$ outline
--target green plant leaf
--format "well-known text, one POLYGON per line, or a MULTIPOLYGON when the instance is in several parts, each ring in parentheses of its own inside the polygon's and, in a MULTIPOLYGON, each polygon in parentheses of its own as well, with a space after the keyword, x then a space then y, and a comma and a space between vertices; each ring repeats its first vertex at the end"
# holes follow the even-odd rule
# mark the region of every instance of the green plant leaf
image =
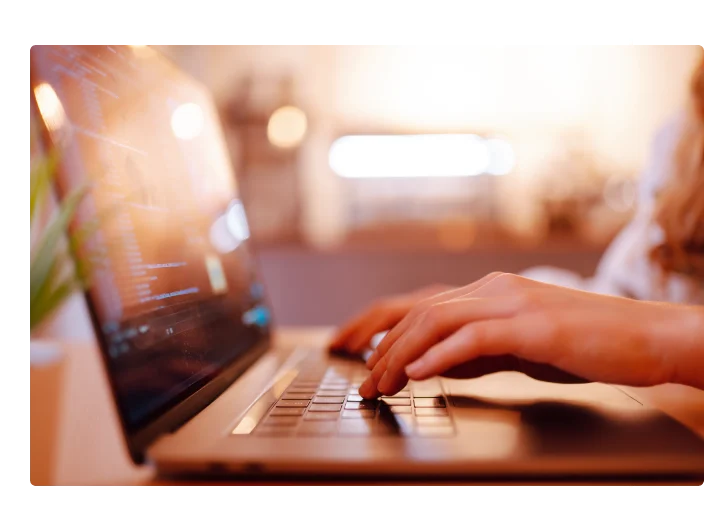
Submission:
POLYGON ((50 275, 58 245, 62 239, 77 207, 86 193, 86 188, 82 187, 71 193, 61 204, 59 210, 50 223, 38 244, 36 252, 30 263, 30 303, 32 304, 37 294, 50 275))
POLYGON ((42 203, 49 190, 58 161, 58 156, 53 153, 51 155, 42 157, 36 161, 30 171, 30 222, 34 219, 39 204, 42 203))
POLYGON ((40 323, 46 319, 56 308, 65 301, 68 297, 79 286, 73 279, 68 279, 52 289, 41 302, 36 302, 31 305, 30 312, 30 332, 40 323))
POLYGON ((60 252, 55 255, 50 269, 45 280, 35 294, 29 305, 29 316, 30 322, 33 321, 39 323, 43 318, 42 314, 50 312, 53 308, 48 306, 53 292, 58 285, 73 279, 74 275, 65 252, 60 252))

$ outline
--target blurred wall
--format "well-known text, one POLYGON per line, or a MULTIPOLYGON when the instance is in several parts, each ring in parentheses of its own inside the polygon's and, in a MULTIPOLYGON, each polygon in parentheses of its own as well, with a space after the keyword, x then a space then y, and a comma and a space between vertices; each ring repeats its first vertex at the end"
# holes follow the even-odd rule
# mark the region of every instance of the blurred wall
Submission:
POLYGON ((233 98, 243 77, 253 78, 254 105, 265 109, 275 105, 278 94, 274 80, 286 76, 292 80, 294 100, 310 117, 310 131, 302 149, 300 179, 304 233, 312 244, 326 246, 341 241, 344 232, 344 186, 327 165, 327 149, 338 135, 363 131, 412 132, 423 131, 468 131, 499 135, 511 141, 518 163, 512 174, 501 179, 500 206, 509 229, 530 233, 538 219, 535 201, 525 198, 538 195, 546 161, 568 141, 584 146, 605 170, 637 176, 645 161, 650 143, 656 129, 682 106, 690 72, 702 48, 695 46, 571 46, 373 47, 308 46, 164 47, 160 50, 210 88, 219 104, 233 98))
POLYGON ((590 250, 511 250, 471 251, 457 254, 410 251, 347 251, 314 253, 301 248, 290 247, 286 248, 269 248, 260 252, 259 259, 264 280, 273 309, 275 323, 285 325, 337 325, 380 297, 402 293, 432 284, 465 285, 493 271, 518 272, 532 266, 548 263, 586 275, 593 274, 601 252, 590 250))

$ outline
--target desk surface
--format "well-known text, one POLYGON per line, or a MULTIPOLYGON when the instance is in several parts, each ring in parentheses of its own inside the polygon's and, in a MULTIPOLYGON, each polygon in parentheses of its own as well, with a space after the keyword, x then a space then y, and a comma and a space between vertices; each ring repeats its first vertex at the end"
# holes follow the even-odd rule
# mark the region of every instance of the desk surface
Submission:
MULTIPOLYGON (((123 445, 118 421, 97 350, 92 343, 72 343, 65 346, 67 361, 65 366, 59 428, 57 434, 57 461, 55 479, 56 484, 145 484, 156 483, 151 468, 135 467, 129 458, 123 445)), ((642 398, 652 405, 659 408, 684 424, 704 438, 704 391, 677 385, 664 385, 651 388, 633 390, 642 398)), ((291 328, 280 331, 275 338, 280 345, 299 344, 319 345, 324 343, 329 332, 327 328, 291 328)), ((258 480, 254 481, 239 481, 240 484, 271 484, 275 482, 258 480)), ((296 484, 302 481, 292 481, 285 482, 277 481, 276 484, 296 484)), ((341 484, 350 483, 337 481, 327 484, 341 484)))

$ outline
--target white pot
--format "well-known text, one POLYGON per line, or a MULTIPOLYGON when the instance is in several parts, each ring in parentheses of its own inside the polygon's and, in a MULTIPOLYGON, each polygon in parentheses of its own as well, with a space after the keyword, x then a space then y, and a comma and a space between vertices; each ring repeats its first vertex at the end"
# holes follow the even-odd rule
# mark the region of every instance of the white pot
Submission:
POLYGON ((54 483, 56 468, 60 418, 62 406, 62 384, 64 376, 65 358, 61 347, 58 342, 38 339, 30 341, 30 480, 33 485, 46 485, 54 483))

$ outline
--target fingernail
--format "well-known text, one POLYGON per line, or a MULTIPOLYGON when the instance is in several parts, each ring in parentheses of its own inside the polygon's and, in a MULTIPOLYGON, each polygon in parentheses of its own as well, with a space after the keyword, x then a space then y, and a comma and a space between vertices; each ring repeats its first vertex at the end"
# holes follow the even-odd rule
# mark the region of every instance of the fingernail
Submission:
POLYGON ((385 392, 388 387, 387 386, 391 380, 389 375, 386 371, 382 376, 377 386, 378 391, 382 393, 386 393, 385 392))
POLYGON ((424 367, 425 367, 423 359, 420 359, 408 365, 405 370, 406 374, 411 378, 419 377, 423 375, 424 367))

